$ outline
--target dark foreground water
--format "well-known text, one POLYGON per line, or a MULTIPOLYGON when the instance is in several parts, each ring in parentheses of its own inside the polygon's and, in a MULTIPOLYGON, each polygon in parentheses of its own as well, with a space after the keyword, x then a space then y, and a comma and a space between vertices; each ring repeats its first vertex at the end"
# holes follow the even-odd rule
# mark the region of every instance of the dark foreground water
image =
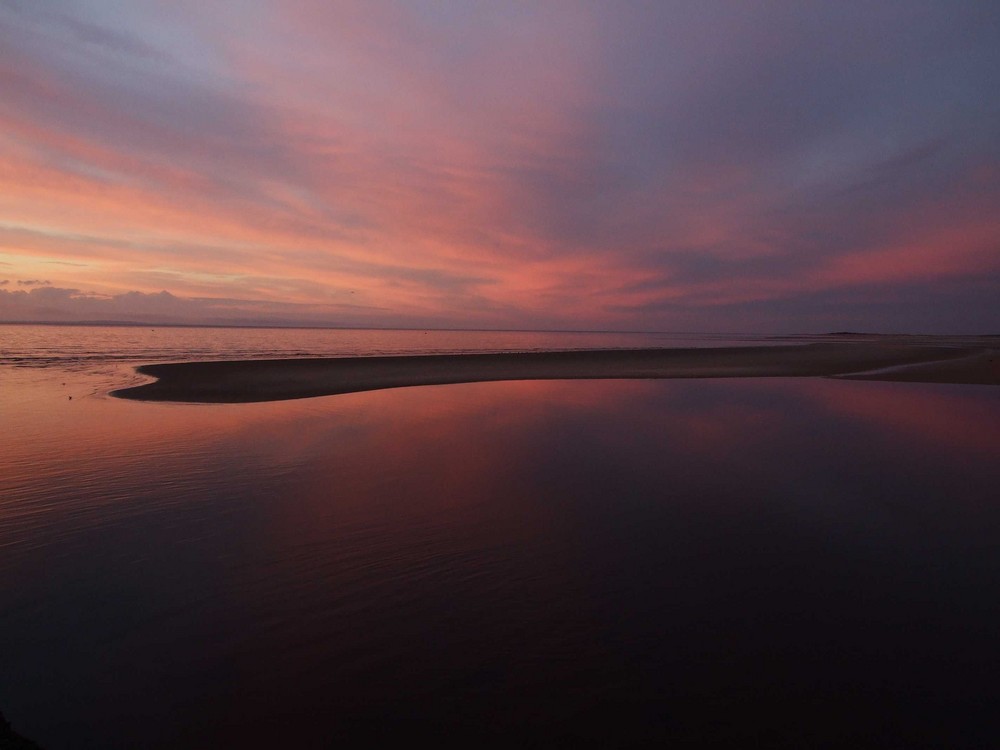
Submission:
POLYGON ((661 740, 743 747, 901 746, 993 747, 1000 734, 995 690, 1000 654, 1000 389, 807 380, 528 382, 412 388, 271 404, 195 406, 125 402, 102 396, 107 387, 130 377, 128 367, 112 360, 0 367, 0 706, 17 730, 48 748, 192 748, 411 745, 422 735, 480 745, 639 745, 661 740))

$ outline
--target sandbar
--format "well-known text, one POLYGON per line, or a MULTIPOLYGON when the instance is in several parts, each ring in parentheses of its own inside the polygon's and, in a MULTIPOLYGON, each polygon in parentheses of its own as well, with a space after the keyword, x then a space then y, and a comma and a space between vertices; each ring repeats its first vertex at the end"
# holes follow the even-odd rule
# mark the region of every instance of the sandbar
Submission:
POLYGON ((878 341, 873 342, 703 348, 623 349, 488 353, 184 362, 144 365, 136 370, 157 380, 111 392, 113 396, 133 400, 208 403, 237 403, 287 400, 409 386, 521 380, 792 377, 830 377, 917 382, 1000 385, 1000 351, 990 346, 934 346, 878 341))

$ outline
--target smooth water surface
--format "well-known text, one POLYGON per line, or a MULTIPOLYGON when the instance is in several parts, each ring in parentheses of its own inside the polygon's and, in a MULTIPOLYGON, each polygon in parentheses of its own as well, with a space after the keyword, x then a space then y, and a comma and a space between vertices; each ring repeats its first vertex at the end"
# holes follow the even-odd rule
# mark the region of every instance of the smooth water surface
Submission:
POLYGON ((846 743, 986 747, 996 735, 994 680, 1000 657, 1000 545, 1000 395, 995 388, 806 380, 521 382, 410 388, 277 403, 238 405, 174 405, 119 401, 102 394, 130 374, 120 361, 88 366, 0 367, 0 707, 19 731, 47 748, 320 747, 385 740, 410 744, 422 735, 506 746, 555 742, 623 746, 667 739, 747 745, 842 746, 846 743))
POLYGON ((31 367, 55 367, 89 372, 112 363, 136 363, 217 359, 247 359, 418 354, 445 354, 469 352, 537 351, 564 349, 721 346, 759 343, 760 337, 731 334, 700 334, 504 331, 198 327, 0 325, 0 366, 31 367))

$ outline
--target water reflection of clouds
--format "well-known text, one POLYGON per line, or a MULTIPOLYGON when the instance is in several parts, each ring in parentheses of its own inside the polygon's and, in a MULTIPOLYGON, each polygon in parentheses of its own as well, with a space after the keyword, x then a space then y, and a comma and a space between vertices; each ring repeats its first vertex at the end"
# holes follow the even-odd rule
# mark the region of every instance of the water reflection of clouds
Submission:
POLYGON ((103 477, 109 486, 153 474, 168 475, 182 487, 186 473, 205 479, 207 462, 219 461, 213 481, 244 482, 247 460, 257 469, 292 474, 304 467, 339 467, 340 478, 370 476, 369 485, 389 492, 388 481, 395 475, 415 476, 441 488, 440 499, 482 495, 485 485, 503 478, 510 483, 548 461, 578 461, 582 472, 596 466, 629 470, 643 463, 685 474, 698 466, 707 482, 718 479, 711 466, 726 466, 725 473, 769 473, 772 482, 790 469, 770 464, 828 461, 834 454, 859 464, 871 464, 871 443, 878 435, 889 462, 905 443, 954 455, 964 452, 981 456, 995 455, 1000 438, 997 400, 991 389, 809 380, 519 382, 403 389, 282 403, 235 406, 186 406, 136 404, 101 398, 65 399, 66 387, 54 381, 39 383, 6 382, 4 456, 0 476, 12 487, 37 494, 56 491, 55 481, 103 477))
POLYGON ((640 733, 657 728, 662 704, 695 723, 745 709, 810 711, 804 685, 825 705, 817 715, 850 717, 873 697, 854 700, 852 689, 876 679, 890 706, 912 686, 942 678, 934 653, 953 660, 996 651, 972 624, 994 586, 983 573, 995 565, 996 512, 978 499, 996 483, 996 398, 989 389, 786 379, 756 380, 519 382, 409 388, 296 401, 246 405, 180 406, 90 398, 67 402, 55 383, 3 395, 16 434, 0 470, 5 492, 0 510, 0 588, 9 604, 0 621, 15 650, 10 673, 20 675, 28 717, 51 705, 50 680, 89 695, 81 714, 62 696, 66 724, 117 732, 137 745, 154 730, 168 747, 299 733, 307 745, 341 719, 413 721, 423 711, 432 721, 490 716, 534 722, 613 715, 640 733), (184 715, 185 723, 163 716, 135 720, 164 699, 184 715), (608 688, 629 700, 608 708, 608 688))
POLYGON ((954 452, 969 451, 982 455, 1000 455, 1000 396, 995 388, 988 386, 956 386, 852 382, 800 381, 796 389, 812 398, 826 413, 877 428, 893 439, 922 443, 928 447, 954 452))
MULTIPOLYGON (((814 502, 863 504, 867 498, 893 492, 920 495, 912 485, 921 480, 935 486, 954 475, 947 456, 965 448, 980 456, 995 449, 994 431, 981 417, 990 404, 983 393, 923 387, 825 381, 761 380, 743 381, 505 383, 409 389, 316 401, 314 427, 280 440, 285 447, 310 442, 315 459, 304 472, 314 487, 334 486, 336 514, 356 513, 362 520, 378 502, 411 521, 421 514, 457 520, 493 512, 493 524, 502 522, 497 505, 510 513, 506 523, 547 526, 541 516, 559 517, 573 503, 613 496, 650 502, 720 504, 734 512, 766 502, 789 505, 814 502), (914 454, 924 459, 916 471, 909 464, 914 454), (967 428, 974 416, 979 428, 967 428)), ((330 497, 307 488, 305 496, 330 497)))

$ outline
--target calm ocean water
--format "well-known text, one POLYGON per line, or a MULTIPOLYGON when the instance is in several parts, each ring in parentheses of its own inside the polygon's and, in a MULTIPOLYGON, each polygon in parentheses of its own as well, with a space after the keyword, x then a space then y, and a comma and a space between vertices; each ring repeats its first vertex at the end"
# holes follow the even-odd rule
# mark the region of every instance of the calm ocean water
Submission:
POLYGON ((107 390, 133 381, 136 363, 190 359, 730 343, 731 337, 653 335, 0 326, 0 707, 18 730, 48 748, 330 747, 412 743, 422 736, 497 745, 641 745, 668 740, 732 746, 991 746, 999 733, 993 687, 1000 658, 1000 505, 1000 395, 997 388, 808 380, 522 382, 410 388, 277 403, 234 405, 145 404, 108 398, 107 390))
POLYGON ((253 328, 0 325, 0 365, 80 369, 120 362, 132 363, 221 359, 381 355, 417 353, 448 353, 603 348, 740 345, 760 341, 759 337, 731 334, 710 334, 500 331, 253 328))

